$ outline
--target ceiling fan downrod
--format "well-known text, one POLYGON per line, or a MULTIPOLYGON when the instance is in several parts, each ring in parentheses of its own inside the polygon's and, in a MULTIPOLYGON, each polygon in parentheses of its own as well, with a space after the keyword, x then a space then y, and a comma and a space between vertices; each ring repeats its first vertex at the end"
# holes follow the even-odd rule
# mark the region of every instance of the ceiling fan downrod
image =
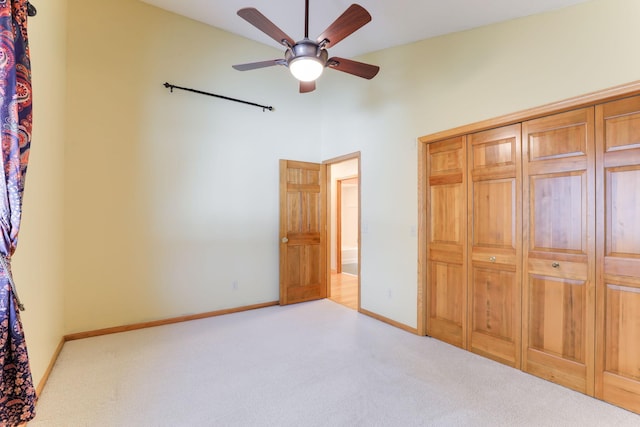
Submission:
POLYGON ((304 38, 307 39, 308 39, 309 35, 309 0, 305 0, 305 23, 304 38))

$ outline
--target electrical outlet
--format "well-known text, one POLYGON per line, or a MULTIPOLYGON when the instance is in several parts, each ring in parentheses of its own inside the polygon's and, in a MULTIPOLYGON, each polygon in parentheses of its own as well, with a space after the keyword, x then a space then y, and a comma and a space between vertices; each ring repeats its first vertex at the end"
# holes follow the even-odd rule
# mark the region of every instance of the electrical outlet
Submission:
POLYGON ((387 293, 388 299, 392 299, 392 290, 389 288, 387 291, 387 293))
POLYGON ((237 280, 233 280, 232 285, 232 289, 235 291, 239 290, 238 289, 238 282, 237 280))

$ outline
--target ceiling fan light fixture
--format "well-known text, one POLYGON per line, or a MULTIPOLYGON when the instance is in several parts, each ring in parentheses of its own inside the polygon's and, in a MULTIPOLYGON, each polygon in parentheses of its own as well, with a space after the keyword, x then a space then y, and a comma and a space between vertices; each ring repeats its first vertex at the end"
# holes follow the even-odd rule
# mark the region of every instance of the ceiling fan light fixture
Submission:
POLYGON ((309 82, 314 81, 320 77, 324 69, 324 65, 317 57, 300 57, 298 58, 294 58, 289 64, 289 68, 292 75, 298 80, 304 82, 309 82))

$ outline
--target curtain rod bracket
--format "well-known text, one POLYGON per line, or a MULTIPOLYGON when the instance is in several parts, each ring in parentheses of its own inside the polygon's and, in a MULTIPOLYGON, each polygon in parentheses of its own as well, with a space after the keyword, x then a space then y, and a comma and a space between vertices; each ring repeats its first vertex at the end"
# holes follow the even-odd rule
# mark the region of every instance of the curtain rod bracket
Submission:
POLYGON ((174 88, 203 95, 215 97, 227 100, 241 103, 257 107, 262 108, 263 112, 267 110, 274 111, 274 107, 262 105, 255 103, 238 99, 216 94, 211 93, 189 88, 179 86, 175 85, 165 82, 164 85, 165 88, 169 88, 171 93, 173 93, 174 88))

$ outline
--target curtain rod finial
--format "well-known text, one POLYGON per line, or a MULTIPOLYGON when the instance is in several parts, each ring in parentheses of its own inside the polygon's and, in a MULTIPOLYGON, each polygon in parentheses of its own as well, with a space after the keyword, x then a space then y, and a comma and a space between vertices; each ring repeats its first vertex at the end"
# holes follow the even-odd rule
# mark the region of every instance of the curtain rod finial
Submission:
POLYGON ((37 15, 37 10, 34 5, 30 3, 32 2, 27 2, 27 13, 29 17, 33 17, 37 15))

